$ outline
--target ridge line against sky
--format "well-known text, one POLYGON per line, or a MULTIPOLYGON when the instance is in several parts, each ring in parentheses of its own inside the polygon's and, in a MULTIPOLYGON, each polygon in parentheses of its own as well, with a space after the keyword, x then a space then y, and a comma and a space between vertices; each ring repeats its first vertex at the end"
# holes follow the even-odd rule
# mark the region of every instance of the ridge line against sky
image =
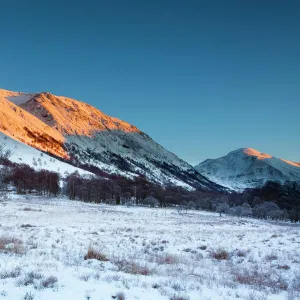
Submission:
POLYGON ((298 14, 300 4, 295 1, 252 1, 246 4, 239 1, 142 1, 97 1, 57 1, 16 0, 1 2, 3 14, 0 20, 1 45, 0 50, 0 88, 25 92, 46 91, 84 101, 111 115, 135 125, 169 150, 194 165, 208 158, 220 157, 235 149, 243 147, 250 147, 277 157, 300 162, 299 118, 300 98, 300 42, 298 37, 300 25, 298 14))

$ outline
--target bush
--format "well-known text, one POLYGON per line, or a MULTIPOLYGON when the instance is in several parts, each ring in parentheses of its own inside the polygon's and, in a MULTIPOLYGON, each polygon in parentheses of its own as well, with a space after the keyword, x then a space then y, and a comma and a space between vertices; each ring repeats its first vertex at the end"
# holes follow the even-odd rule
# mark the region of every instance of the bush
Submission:
POLYGON ((50 276, 48 277, 41 281, 43 282, 41 284, 43 288, 54 288, 58 280, 57 278, 53 276, 50 276))
POLYGON ((41 274, 37 272, 32 271, 28 273, 27 273, 23 279, 18 280, 17 285, 20 286, 25 286, 34 285, 36 289, 37 289, 39 285, 39 281, 43 278, 42 274, 41 274))
POLYGON ((118 267, 119 272, 120 271, 122 271, 129 274, 138 275, 142 275, 146 276, 151 274, 152 272, 146 265, 142 265, 138 263, 124 259, 117 259, 112 262, 118 267))
POLYGON ((242 269, 234 270, 233 272, 234 276, 234 280, 239 283, 251 286, 260 287, 266 287, 271 288, 274 290, 286 290, 288 286, 286 282, 281 278, 281 276, 273 272, 269 272, 263 271, 259 268, 257 267, 252 268, 254 269, 242 269))
POLYGON ((175 264, 178 260, 178 258, 176 256, 168 254, 164 255, 161 255, 157 256, 156 260, 157 264, 175 264))
POLYGON ((295 277, 292 282, 292 286, 293 290, 298 291, 296 292, 300 292, 300 275, 299 275, 295 276, 295 277))
POLYGON ((229 253, 226 251, 222 249, 218 249, 220 250, 213 251, 210 253, 211 257, 217 260, 228 260, 229 258, 229 253))
POLYGON ((122 292, 120 292, 116 294, 115 299, 118 300, 125 300, 126 298, 124 293, 122 292))
POLYGON ((85 260, 94 259, 101 261, 109 261, 109 259, 103 254, 99 251, 94 249, 92 246, 89 246, 88 251, 86 255, 84 257, 85 260))
POLYGON ((24 253, 23 242, 19 239, 12 237, 3 236, 1 237, 0 238, 0 251, 7 253, 22 254, 24 253))
POLYGON ((247 251, 241 250, 237 250, 236 255, 239 257, 245 257, 247 253, 247 251))
POLYGON ((171 300, 189 300, 190 299, 189 296, 181 295, 174 295, 169 298, 171 300))
POLYGON ((278 265, 277 268, 279 269, 288 270, 291 268, 287 265, 278 265))
POLYGON ((14 269, 9 271, 7 270, 2 271, 0 274, 0 278, 2 279, 11 278, 15 278, 19 277, 21 273, 21 269, 18 267, 17 267, 14 269))
POLYGON ((34 300, 34 296, 35 295, 31 294, 31 292, 28 293, 27 291, 25 295, 23 298, 23 300, 34 300))
POLYGON ((35 289, 39 290, 45 288, 54 288, 57 282, 58 281, 56 277, 52 276, 47 277, 45 278, 41 273, 33 271, 32 271, 28 273, 22 278, 17 281, 17 286, 28 286, 33 285, 35 289))
POLYGON ((268 254, 270 255, 266 255, 265 258, 266 261, 270 261, 277 260, 278 259, 277 255, 273 254, 268 254))

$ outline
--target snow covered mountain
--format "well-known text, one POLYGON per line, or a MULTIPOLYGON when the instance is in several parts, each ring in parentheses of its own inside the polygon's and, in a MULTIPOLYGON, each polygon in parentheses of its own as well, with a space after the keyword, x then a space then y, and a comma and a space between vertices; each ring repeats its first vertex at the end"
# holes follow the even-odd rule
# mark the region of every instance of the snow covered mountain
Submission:
POLYGON ((56 96, 46 92, 29 94, 0 90, 0 132, 13 139, 50 155, 76 167, 98 174, 117 174, 131 178, 140 175, 145 175, 149 180, 162 184, 172 184, 189 188, 194 187, 209 190, 222 190, 223 188, 200 175, 193 167, 165 149, 136 127, 118 119, 106 115, 91 105, 66 97, 56 96))
POLYGON ((235 190, 242 190, 246 188, 258 187, 263 185, 268 180, 283 182, 287 180, 296 181, 300 181, 300 164, 292 162, 287 160, 276 158, 268 154, 263 153, 251 148, 242 148, 237 150, 236 150, 229 153, 225 156, 215 159, 207 159, 195 167, 196 170, 211 180, 219 184, 235 190))

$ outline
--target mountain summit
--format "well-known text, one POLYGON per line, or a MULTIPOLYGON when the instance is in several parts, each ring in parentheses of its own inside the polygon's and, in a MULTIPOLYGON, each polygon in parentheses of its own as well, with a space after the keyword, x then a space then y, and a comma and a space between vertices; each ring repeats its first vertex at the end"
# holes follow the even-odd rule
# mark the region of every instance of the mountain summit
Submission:
POLYGON ((198 173, 193 167, 159 145, 147 135, 131 124, 106 115, 91 105, 63 96, 56 96, 48 92, 34 93, 30 94, 0 90, 0 132, 16 140, 53 156, 75 166, 97 174, 116 174, 131 178, 141 175, 145 176, 149 180, 163 185, 170 184, 191 188, 200 188, 214 191, 223 189, 218 185, 213 183, 198 173))
POLYGON ((215 159, 207 159, 195 167, 196 170, 211 180, 217 183, 232 189, 239 190, 249 188, 262 186, 267 180, 283 182, 287 180, 296 181, 300 181, 300 165, 297 163, 282 159, 273 157, 273 156, 251 148, 242 148, 237 150, 236 150, 229 153, 225 156, 215 159))

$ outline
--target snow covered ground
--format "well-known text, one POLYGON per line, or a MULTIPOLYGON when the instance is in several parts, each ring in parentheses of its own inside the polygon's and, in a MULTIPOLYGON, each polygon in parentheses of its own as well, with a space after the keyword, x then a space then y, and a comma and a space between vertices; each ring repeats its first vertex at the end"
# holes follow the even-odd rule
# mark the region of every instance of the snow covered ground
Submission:
POLYGON ((63 199, 49 199, 12 195, 1 203, 0 216, 0 299, 16 300, 29 299, 32 294, 35 300, 87 300, 115 299, 168 300, 200 300, 234 299, 259 300, 300 299, 300 236, 299 225, 281 222, 265 221, 222 216, 212 213, 193 211, 181 214, 173 209, 161 209, 87 204, 63 199), (102 261, 84 259, 89 246, 102 254, 102 261))

